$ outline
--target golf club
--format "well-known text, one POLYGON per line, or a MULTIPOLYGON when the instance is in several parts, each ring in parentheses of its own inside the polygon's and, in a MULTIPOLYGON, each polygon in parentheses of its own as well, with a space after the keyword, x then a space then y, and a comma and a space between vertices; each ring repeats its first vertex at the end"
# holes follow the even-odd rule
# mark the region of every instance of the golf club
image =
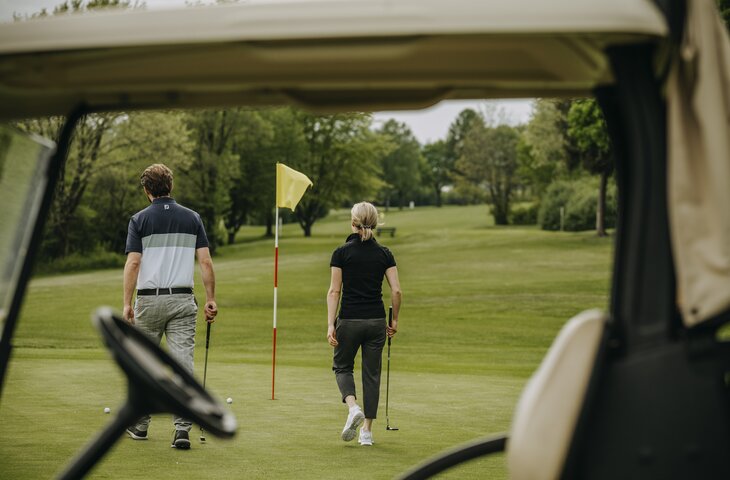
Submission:
MULTIPOLYGON (((399 428, 391 426, 389 422, 389 384, 390 364, 391 338, 390 335, 387 340, 387 364, 386 387, 386 431, 395 431, 399 430, 399 428)), ((389 311, 388 326, 391 327, 392 325, 393 311, 393 307, 389 305, 389 311)))
MULTIPOLYGON (((207 321, 207 317, 206 319, 207 324, 206 335, 205 355, 204 364, 204 372, 203 385, 203 389, 205 389, 207 370, 208 355, 210 334, 211 330, 211 323, 207 321)), ((200 438, 200 442, 204 443, 206 440, 203 427, 200 427, 201 433, 200 438)))

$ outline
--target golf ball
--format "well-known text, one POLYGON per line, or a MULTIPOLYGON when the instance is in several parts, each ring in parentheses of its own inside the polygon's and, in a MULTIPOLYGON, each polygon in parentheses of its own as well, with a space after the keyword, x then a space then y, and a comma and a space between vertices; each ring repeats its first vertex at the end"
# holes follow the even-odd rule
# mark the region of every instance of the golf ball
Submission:
POLYGON ((108 407, 105 407, 104 409, 104 413, 109 414, 111 411, 112 410, 108 407))
POLYGON ((228 404, 232 404, 233 403, 233 399, 230 397, 229 396, 226 400, 226 401, 228 404))

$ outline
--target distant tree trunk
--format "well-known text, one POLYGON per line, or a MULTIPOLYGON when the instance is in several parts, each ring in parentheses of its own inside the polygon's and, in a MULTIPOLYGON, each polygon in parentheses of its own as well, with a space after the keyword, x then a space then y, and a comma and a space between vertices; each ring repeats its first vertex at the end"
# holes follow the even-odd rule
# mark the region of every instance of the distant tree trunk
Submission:
POLYGON ((508 217, 507 210, 495 204, 493 207, 493 215, 496 225, 508 225, 508 217))
POLYGON ((609 173, 604 170, 601 174, 600 181, 598 201, 596 216, 596 232, 599 237, 603 237, 607 236, 605 228, 606 195, 607 184, 609 173))
POLYGON ((273 212, 269 212, 266 216, 266 231, 265 235, 266 237, 270 237, 274 236, 273 229, 273 212))
POLYGON ((236 231, 233 231, 229 230, 228 233, 227 243, 228 245, 232 245, 235 241, 236 231))
POLYGON ((312 223, 308 223, 308 222, 303 225, 304 235, 306 237, 311 237, 311 233, 312 223))
POLYGON ((438 186, 435 187, 436 201, 436 206, 438 207, 442 207, 442 197, 441 188, 438 186))
POLYGON ((385 212, 388 212, 390 207, 390 199, 391 195, 389 191, 386 195, 385 208, 385 212))

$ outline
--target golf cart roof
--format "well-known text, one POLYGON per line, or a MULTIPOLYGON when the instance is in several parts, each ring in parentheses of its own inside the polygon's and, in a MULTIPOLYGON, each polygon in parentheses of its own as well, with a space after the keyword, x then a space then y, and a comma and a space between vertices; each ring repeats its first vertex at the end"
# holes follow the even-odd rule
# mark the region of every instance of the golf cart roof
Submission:
POLYGON ((604 49, 617 44, 660 41, 668 34, 663 16, 650 0, 564 0, 558 1, 400 0, 382 2, 324 1, 260 3, 150 11, 134 10, 67 15, 0 25, 0 120, 26 117, 65 114, 82 103, 92 110, 119 110, 237 105, 272 105, 293 103, 322 111, 421 108, 443 99, 588 95, 596 86, 613 82, 604 49))

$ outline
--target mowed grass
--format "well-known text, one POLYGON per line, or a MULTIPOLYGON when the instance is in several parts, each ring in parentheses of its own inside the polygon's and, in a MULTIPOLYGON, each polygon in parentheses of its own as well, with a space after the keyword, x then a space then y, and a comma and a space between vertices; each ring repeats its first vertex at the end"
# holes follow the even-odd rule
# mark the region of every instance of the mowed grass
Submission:
MULTIPOLYGON (((484 206, 391 210, 384 221, 397 229, 397 236, 379 239, 395 253, 404 294, 401 322, 391 353, 390 419, 401 431, 385 432, 385 377, 382 384, 381 406, 374 430, 375 445, 370 448, 340 441, 339 434, 346 415, 331 370, 331 349, 326 342, 326 291, 329 285, 329 255, 348 235, 349 212, 340 211, 314 225, 314 236, 304 239, 297 225, 285 225, 280 242, 279 308, 276 401, 270 400, 273 278, 273 240, 261 238, 262 228, 245 228, 235 245, 222 248, 215 259, 220 315, 212 330, 207 386, 220 398, 232 397, 239 428, 236 438, 227 442, 207 435, 207 444, 198 443, 199 429, 194 426, 191 451, 170 450, 172 428, 169 415, 155 415, 147 443, 123 437, 93 472, 91 478, 138 479, 223 479, 227 478, 268 479, 390 479, 443 449, 492 433, 507 431, 518 395, 562 325, 574 314, 588 308, 607 307, 612 239, 599 239, 592 233, 545 233, 533 227, 494 227, 484 206)), ((97 305, 121 306, 121 270, 36 278, 31 284, 16 337, 14 354, 0 405, 0 479, 51 479, 110 418, 102 409, 108 405, 114 414, 125 397, 126 381, 101 344, 88 318, 97 305)), ((442 478, 507 478, 503 455, 468 463, 442 478)), ((202 379, 205 327, 202 320, 197 327, 196 374, 202 379)))

